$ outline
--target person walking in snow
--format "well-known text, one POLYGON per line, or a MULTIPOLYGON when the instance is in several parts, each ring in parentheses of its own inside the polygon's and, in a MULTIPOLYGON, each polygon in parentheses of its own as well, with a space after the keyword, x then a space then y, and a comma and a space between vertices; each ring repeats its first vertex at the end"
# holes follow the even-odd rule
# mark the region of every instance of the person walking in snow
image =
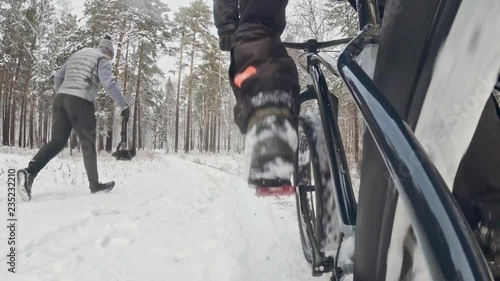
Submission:
POLYGON ((114 182, 99 183, 97 166, 95 101, 99 90, 102 86, 117 105, 121 112, 121 116, 128 121, 130 113, 128 104, 114 78, 110 62, 114 56, 113 44, 109 36, 105 36, 99 43, 98 48, 85 48, 74 53, 66 62, 57 73, 54 80, 55 96, 52 109, 52 119, 51 140, 41 148, 29 163, 27 168, 18 171, 18 176, 20 185, 19 192, 22 199, 26 201, 30 201, 33 182, 37 175, 46 165, 52 159, 63 149, 69 138, 72 129, 74 128, 79 138, 91 194, 101 191, 110 191, 114 186, 114 182))

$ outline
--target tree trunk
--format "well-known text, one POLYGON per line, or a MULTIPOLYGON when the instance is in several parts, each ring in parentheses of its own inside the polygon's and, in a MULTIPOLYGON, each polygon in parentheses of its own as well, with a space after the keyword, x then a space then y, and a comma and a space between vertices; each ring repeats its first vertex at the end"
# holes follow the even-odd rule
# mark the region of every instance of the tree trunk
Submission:
POLYGON ((214 117, 213 134, 213 150, 214 154, 216 152, 217 140, 217 116, 215 113, 213 119, 214 117))
POLYGON ((4 116, 5 101, 7 98, 6 94, 7 86, 7 80, 8 74, 7 76, 7 71, 0 71, 0 114, 1 124, 0 129, 2 133, 0 135, 3 135, 4 128, 5 114, 4 116))
POLYGON ((138 99, 138 147, 139 149, 143 149, 143 138, 142 121, 142 104, 140 99, 138 99))
POLYGON ((69 141, 70 154, 72 155, 72 150, 76 148, 78 146, 77 135, 74 129, 71 132, 70 136, 69 141))
POLYGON ((25 115, 25 109, 24 111, 25 103, 25 96, 23 92, 21 103, 21 111, 19 120, 19 127, 18 142, 18 146, 21 147, 22 147, 22 140, 23 134, 22 136, 23 130, 23 118, 25 115))
POLYGON ((26 133, 27 129, 27 115, 29 103, 27 99, 26 102, 26 104, 24 112, 23 121, 24 119, 23 126, 23 147, 24 149, 27 145, 27 137, 26 133))
POLYGON ((114 101, 109 98, 105 99, 107 100, 106 105, 107 103, 106 109, 107 113, 107 117, 105 121, 106 127, 106 144, 105 149, 107 152, 111 152, 113 148, 113 132, 114 116, 115 112, 114 101))
POLYGON ((153 149, 156 150, 157 136, 157 125, 155 121, 153 128, 153 134, 154 132, 153 141, 153 149))
POLYGON ((201 152, 202 150, 202 142, 203 144, 201 137, 202 130, 201 126, 199 126, 199 130, 197 130, 197 135, 195 141, 196 148, 198 152, 201 152))
POLYGON ((25 147, 26 121, 27 101, 27 97, 29 88, 29 84, 31 79, 31 74, 32 64, 30 63, 27 74, 26 75, 25 82, 22 99, 21 105, 20 124, 19 133, 18 146, 21 147, 25 147))
POLYGON ((47 143, 48 137, 48 123, 49 119, 48 116, 49 114, 47 110, 44 113, 44 121, 43 132, 42 143, 45 144, 47 143))
POLYGON ((10 145, 14 146, 16 143, 16 136, 15 132, 16 128, 16 120, 17 98, 19 98, 15 96, 15 92, 17 87, 20 86, 19 80, 19 76, 21 72, 21 64, 22 58, 19 58, 18 60, 16 72, 16 76, 14 86, 12 90, 13 92, 12 100, 13 98, 10 125, 10 145))
POLYGON ((217 117, 217 153, 220 153, 221 147, 221 119, 219 114, 217 117))
POLYGON ((3 129, 2 144, 8 147, 9 143, 9 139, 10 121, 10 104, 12 92, 11 90, 13 85, 13 74, 10 74, 6 84, 7 86, 5 95, 4 106, 4 111, 3 109, 4 115, 3 129))
POLYGON ((210 132, 210 152, 215 152, 215 119, 216 121, 215 116, 213 113, 211 117, 210 132))
POLYGON ((195 47, 196 33, 194 33, 193 36, 193 41, 191 53, 190 71, 189 78, 188 99, 187 117, 186 124, 186 130, 185 149, 184 149, 186 153, 190 151, 191 131, 191 119, 192 97, 192 92, 193 84, 192 86, 193 76, 194 61, 195 51, 195 47))
POLYGON ((180 99, 181 79, 182 75, 183 57, 183 47, 184 47, 182 43, 184 40, 184 32, 182 32, 181 39, 181 45, 179 49, 180 51, 180 57, 178 75, 177 91, 176 108, 175 130, 175 134, 174 151, 178 152, 179 131, 179 117, 180 99))
POLYGON ((15 122, 16 112, 17 100, 15 97, 13 100, 11 113, 10 130, 10 145, 13 146, 15 145, 15 122))
POLYGON ((38 130, 37 143, 37 147, 40 147, 43 142, 43 124, 44 118, 43 120, 44 114, 42 113, 44 113, 42 109, 44 108, 42 99, 38 99, 38 130))
POLYGON ((216 112, 218 112, 217 116, 218 124, 218 137, 217 152, 220 153, 221 145, 221 117, 223 113, 222 106, 221 108, 222 94, 222 65, 220 55, 218 58, 218 65, 219 75, 218 82, 217 103, 217 108, 216 112))
POLYGON ((30 115, 29 130, 29 144, 31 149, 35 148, 34 147, 34 115, 35 101, 35 97, 33 97, 33 98, 31 101, 30 115))
MULTIPOLYGON (((129 41, 127 41, 127 46, 125 58, 124 78, 123 91, 123 95, 126 99, 127 97, 127 91, 128 73, 128 66, 129 48, 129 41)), ((128 146, 129 138, 127 138, 127 148, 128 146)), ((125 133, 128 134, 128 132, 125 133)), ((128 127, 129 129, 129 126, 128 127)))
POLYGON ((204 120, 204 141, 203 150, 206 152, 208 152, 209 148, 209 125, 210 123, 208 110, 206 110, 204 120))
MULTIPOLYGON (((0 71, 0 121, 2 125, 0 128, 1 132, 4 132, 3 131, 3 122, 4 118, 3 113, 3 105, 2 101, 4 101, 3 96, 4 91, 4 87, 5 71, 0 71)), ((1 133, 0 134, 1 136, 1 133)))
POLYGON ((18 58, 18 61, 15 73, 14 79, 11 83, 9 99, 7 111, 8 122, 7 125, 7 145, 14 145, 15 143, 15 118, 16 102, 17 100, 15 96, 15 90, 19 80, 19 74, 20 70, 21 58, 18 58))
POLYGON ((103 150, 104 150, 105 145, 104 142, 104 137, 102 133, 104 125, 103 124, 104 121, 103 120, 99 120, 97 128, 98 128, 98 145, 97 149, 99 152, 103 150))
POLYGON ((228 132, 228 137, 227 144, 228 142, 227 149, 228 152, 231 151, 231 137, 232 131, 232 127, 230 124, 228 132))
POLYGON ((139 47, 139 61, 137 79, 136 87, 136 91, 134 107, 133 131, 133 140, 132 147, 136 149, 137 139, 137 131, 138 113, 139 97, 140 93, 141 77, 141 72, 143 60, 143 48, 142 43, 139 47))

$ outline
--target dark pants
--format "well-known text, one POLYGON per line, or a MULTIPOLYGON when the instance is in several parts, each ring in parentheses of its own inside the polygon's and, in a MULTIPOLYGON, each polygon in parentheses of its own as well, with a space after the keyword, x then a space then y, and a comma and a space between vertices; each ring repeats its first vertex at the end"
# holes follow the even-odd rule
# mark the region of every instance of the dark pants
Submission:
POLYGON ((470 145, 462 160, 458 169, 454 184, 453 193, 472 229, 476 229, 479 223, 489 225, 493 224, 500 225, 500 117, 498 113, 498 105, 493 96, 488 101, 482 114, 470 145))
POLYGON ((300 88, 298 82, 298 75, 296 65, 281 42, 280 37, 285 27, 285 11, 288 0, 241 0, 239 11, 241 16, 238 29, 234 35, 234 47, 231 53, 231 65, 229 71, 230 80, 236 97, 235 120, 241 131, 246 132, 248 120, 257 109, 268 106, 282 106, 292 108, 293 115, 298 116, 299 106, 296 101, 300 88), (239 75, 243 73, 249 74, 245 76, 239 75), (258 95, 258 98, 253 98, 258 95))
POLYGON ((69 138, 72 129, 74 128, 78 135, 80 141, 82 154, 83 154, 85 167, 90 185, 98 183, 97 159, 96 154, 96 122, 94 104, 91 102, 75 96, 61 94, 57 94, 53 102, 51 140, 40 149, 30 163, 28 172, 36 174, 45 167, 47 163, 59 153, 63 149, 69 138))

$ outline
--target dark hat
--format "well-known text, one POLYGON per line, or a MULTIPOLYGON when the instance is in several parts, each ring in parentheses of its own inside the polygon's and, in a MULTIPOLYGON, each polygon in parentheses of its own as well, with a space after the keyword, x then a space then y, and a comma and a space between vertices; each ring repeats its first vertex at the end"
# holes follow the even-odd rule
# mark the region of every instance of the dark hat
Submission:
POLYGON ((99 43, 99 47, 103 49, 102 50, 110 53, 113 58, 114 56, 114 49, 113 44, 109 35, 107 35, 102 39, 101 39, 99 43))

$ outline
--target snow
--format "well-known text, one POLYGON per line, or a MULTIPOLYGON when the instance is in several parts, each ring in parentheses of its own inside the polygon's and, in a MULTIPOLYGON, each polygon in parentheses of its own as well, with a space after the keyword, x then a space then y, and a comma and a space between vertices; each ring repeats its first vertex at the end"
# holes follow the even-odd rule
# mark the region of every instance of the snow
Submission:
POLYGON ((273 179, 277 178, 282 179, 290 178, 294 171, 294 167, 293 164, 288 162, 283 159, 278 157, 273 160, 268 162, 264 164, 262 168, 263 172, 253 170, 251 174, 253 178, 268 179, 273 179))
POLYGON ((351 237, 347 237, 342 243, 338 259, 339 261, 339 266, 344 268, 345 267, 353 266, 354 255, 355 251, 355 238, 356 237, 352 236, 351 237))
POLYGON ((351 274, 344 276, 342 280, 341 278, 341 281, 353 281, 354 279, 353 280, 353 275, 351 274))
MULTIPOLYGON (((117 184, 114 190, 107 194, 90 194, 80 155, 70 156, 66 150, 48 164, 35 181, 32 202, 17 204, 18 229, 17 234, 17 272, 14 276, 6 271, 6 255, 2 254, 0 261, 5 267, 0 272, 0 280, 109 280, 209 280, 329 280, 327 275, 319 279, 311 277, 311 270, 302 253, 296 219, 294 198, 257 198, 241 177, 188 161, 190 157, 143 152, 131 161, 118 161, 102 152, 99 156, 99 169, 101 181, 115 180, 117 184)), ((0 174, 5 183, 8 168, 23 169, 35 151, 0 148, 0 174)), ((6 251, 6 231, 0 231, 1 251, 6 251)), ((6 208, 6 191, 0 193, 0 204, 6 208)), ((209 164, 225 162, 214 157, 207 156, 209 164)))
POLYGON ((243 158, 242 155, 233 153, 225 153, 211 154, 195 152, 192 152, 188 154, 179 154, 180 158, 187 160, 225 172, 232 175, 241 175, 242 170, 241 167, 243 158))

